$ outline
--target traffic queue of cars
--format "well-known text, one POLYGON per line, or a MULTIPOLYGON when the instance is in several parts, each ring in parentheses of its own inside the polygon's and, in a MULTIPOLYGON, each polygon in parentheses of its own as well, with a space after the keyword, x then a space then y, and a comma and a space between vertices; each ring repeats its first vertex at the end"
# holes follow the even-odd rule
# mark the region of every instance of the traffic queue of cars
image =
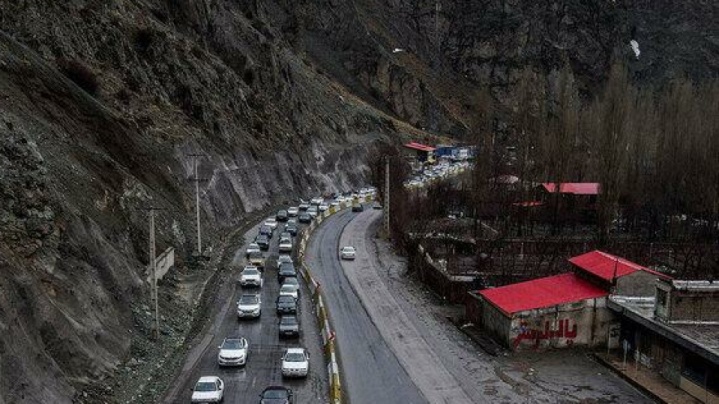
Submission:
MULTIPOLYGON (((279 317, 278 326, 278 338, 299 338, 302 332, 298 316, 300 292, 300 283, 291 254, 295 245, 293 238, 298 234, 298 223, 310 223, 321 213, 333 206, 338 207, 341 203, 352 204, 354 211, 361 211, 361 204, 357 199, 374 193, 374 189, 366 188, 357 193, 345 195, 336 195, 330 202, 322 198, 314 198, 308 203, 302 203, 298 206, 280 210, 275 216, 267 219, 260 225, 257 236, 246 248, 246 263, 239 276, 238 283, 243 291, 237 302, 237 316, 239 320, 260 318, 262 314, 262 300, 260 291, 250 292, 249 288, 262 289, 264 285, 264 275, 267 267, 265 253, 270 249, 270 240, 280 232, 278 248, 280 254, 277 260, 277 280, 280 286, 275 302, 276 313, 279 317)), ((250 352, 250 342, 239 336, 232 336, 224 339, 218 348, 217 361, 219 367, 246 366, 250 352)), ((191 403, 215 403, 224 401, 225 385, 219 376, 204 376, 199 378, 192 391, 191 403)), ((309 352, 303 347, 286 348, 280 360, 281 373, 283 377, 306 377, 309 373, 309 352)), ((294 403, 294 397, 292 390, 283 386, 269 386, 260 395, 260 403, 294 403)), ((354 248, 345 246, 340 253, 342 259, 354 259, 354 248)))

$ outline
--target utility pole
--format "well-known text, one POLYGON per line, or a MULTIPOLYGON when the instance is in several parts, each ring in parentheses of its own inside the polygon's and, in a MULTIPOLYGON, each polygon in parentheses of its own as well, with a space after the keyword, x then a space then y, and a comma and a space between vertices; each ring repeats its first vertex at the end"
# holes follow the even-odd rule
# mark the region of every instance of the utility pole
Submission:
POLYGON ((391 238, 390 227, 390 163, 390 156, 385 156, 385 188, 383 206, 384 204, 384 226, 386 235, 388 239, 391 238))
POLYGON ((206 156, 203 154, 188 154, 187 156, 193 157, 194 167, 194 178, 191 180, 195 182, 196 204, 196 221, 197 243, 197 248, 198 256, 202 256, 202 242, 201 235, 200 212, 200 207, 199 184, 200 180, 198 176, 198 158, 206 156))
POLYGON ((150 262, 150 268, 152 276, 151 289, 151 300, 154 307, 154 319, 151 334, 151 338, 155 340, 159 338, 159 330, 160 326, 159 319, 159 304, 158 302, 159 298, 158 294, 157 275, 156 250, 155 235, 155 209, 150 207, 150 233, 149 240, 150 262))

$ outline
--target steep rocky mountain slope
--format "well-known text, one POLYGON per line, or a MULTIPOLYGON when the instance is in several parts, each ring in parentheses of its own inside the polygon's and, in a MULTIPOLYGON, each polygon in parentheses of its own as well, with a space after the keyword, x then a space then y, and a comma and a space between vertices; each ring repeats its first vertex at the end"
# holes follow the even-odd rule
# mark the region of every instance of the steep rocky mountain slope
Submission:
POLYGON ((147 207, 158 208, 158 249, 173 245, 182 258, 193 253, 193 155, 198 154, 203 222, 211 246, 249 214, 302 195, 355 187, 366 179, 366 158, 375 141, 427 136, 423 129, 465 137, 470 135, 480 87, 487 85, 498 100, 508 105, 517 72, 526 65, 548 74, 568 59, 588 91, 602 79, 612 54, 627 58, 640 79, 659 81, 686 73, 698 78, 716 75, 718 66, 717 5, 712 2, 630 2, 597 0, 542 3, 523 1, 444 1, 438 10, 435 1, 253 0, 74 0, 68 1, 0 0, 0 331, 0 402, 70 402, 89 383, 112 376, 119 365, 130 358, 137 302, 148 295, 143 273, 147 264, 147 207), (643 51, 638 61, 627 44, 635 36, 643 51))

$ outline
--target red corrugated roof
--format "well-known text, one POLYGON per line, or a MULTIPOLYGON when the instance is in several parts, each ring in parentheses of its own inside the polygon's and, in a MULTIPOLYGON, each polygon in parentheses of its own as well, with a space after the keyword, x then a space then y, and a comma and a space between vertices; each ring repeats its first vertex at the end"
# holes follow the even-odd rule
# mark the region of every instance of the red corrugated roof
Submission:
POLYGON ((616 277, 620 277, 631 274, 638 271, 645 271, 666 279, 671 279, 671 276, 654 271, 635 263, 602 251, 595 250, 569 259, 569 262, 582 270, 593 274, 605 280, 610 281, 614 278, 616 268, 616 277))
MULTIPOLYGON (((599 193, 600 183, 560 183, 559 192, 563 193, 579 195, 598 195, 599 193)), ((548 192, 552 193, 556 192, 556 183, 543 183, 542 185, 548 192)))
POLYGON ((607 296, 608 292, 571 273, 562 274, 490 289, 486 289, 479 292, 482 296, 507 314, 511 314, 522 311, 553 306, 566 303, 607 296))
POLYGON ((421 151, 430 152, 435 150, 435 148, 427 145, 422 144, 415 142, 411 142, 404 145, 404 146, 409 148, 421 151))

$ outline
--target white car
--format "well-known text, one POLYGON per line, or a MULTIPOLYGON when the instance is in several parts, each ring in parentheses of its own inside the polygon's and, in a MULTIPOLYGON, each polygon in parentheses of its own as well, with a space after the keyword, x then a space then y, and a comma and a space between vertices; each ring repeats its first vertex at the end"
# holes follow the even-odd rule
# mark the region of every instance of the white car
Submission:
POLYGON ((237 303, 237 311, 238 319, 249 318, 257 318, 261 316, 261 298, 259 294, 243 294, 240 298, 237 303))
POLYGON ((356 251, 354 247, 348 246, 344 246, 346 247, 342 247, 340 251, 340 255, 341 259, 346 260, 354 260, 356 255, 356 251))
POLYGON ((323 203, 324 201, 324 199, 320 197, 316 197, 318 198, 312 198, 310 202, 311 205, 319 205, 323 203))
POLYGON ((283 377, 307 377, 309 370, 309 354, 305 348, 288 348, 282 357, 282 363, 281 368, 283 377))
POLYGON ((270 227, 272 230, 276 229, 278 225, 278 222, 275 217, 266 219, 263 225, 270 227))
POLYGON ((281 286, 282 288, 286 285, 292 286, 295 290, 297 294, 298 295, 294 297, 299 297, 299 291, 300 287, 298 278, 296 277, 285 277, 281 286))
POLYGON ((325 202, 322 202, 318 207, 319 212, 323 212, 329 209, 329 205, 325 202))
POLYGON ((224 392, 224 383, 218 376, 202 376, 198 381, 193 389, 191 400, 192 403, 218 403, 223 400, 224 392))
MULTIPOLYGON (((279 296, 291 296, 296 299, 300 298, 299 297, 299 293, 298 288, 294 285, 286 283, 283 283, 279 291, 279 296)), ((287 277, 284 281, 286 282, 287 277)))
POLYGON ((259 245, 256 243, 250 243, 246 251, 246 256, 249 257, 251 253, 256 252, 261 252, 259 245))
POLYGON ((291 252, 292 250, 293 246, 292 242, 290 238, 282 238, 279 243, 279 252, 291 252))
POLYGON ((299 212, 299 207, 289 207, 287 210, 288 216, 290 217, 294 217, 298 216, 299 212))
POLYGON ((222 344, 218 347, 219 351, 218 354, 218 362, 219 366, 242 366, 246 364, 249 348, 249 344, 245 338, 225 338, 222 344))
POLYGON ((318 210, 317 206, 313 205, 308 208, 307 212, 312 218, 317 217, 319 213, 318 210))
POLYGON ((280 254, 277 260, 277 265, 278 267, 283 263, 287 262, 291 263, 293 262, 291 256, 287 254, 280 254))
POLYGON ((252 286, 259 287, 263 287, 263 282, 262 275, 258 268, 254 266, 246 266, 241 273, 240 276, 239 282, 241 286, 246 287, 252 286))

